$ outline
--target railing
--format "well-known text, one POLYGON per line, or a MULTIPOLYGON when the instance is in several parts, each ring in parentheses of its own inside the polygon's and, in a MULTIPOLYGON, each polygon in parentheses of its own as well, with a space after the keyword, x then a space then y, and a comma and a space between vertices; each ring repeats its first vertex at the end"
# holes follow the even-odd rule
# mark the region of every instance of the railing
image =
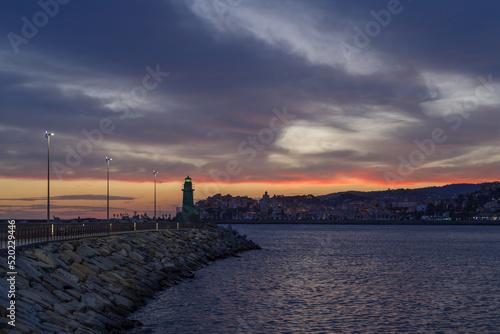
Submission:
MULTIPOLYGON (((164 222, 121 222, 99 223, 43 223, 33 224, 21 223, 15 224, 14 237, 16 247, 36 243, 66 240, 90 237, 108 236, 109 235, 169 229, 196 228, 200 228, 205 224, 198 222, 183 222, 179 223, 170 221, 164 222)), ((9 232, 8 224, 0 224, 0 249, 7 248, 9 232)))

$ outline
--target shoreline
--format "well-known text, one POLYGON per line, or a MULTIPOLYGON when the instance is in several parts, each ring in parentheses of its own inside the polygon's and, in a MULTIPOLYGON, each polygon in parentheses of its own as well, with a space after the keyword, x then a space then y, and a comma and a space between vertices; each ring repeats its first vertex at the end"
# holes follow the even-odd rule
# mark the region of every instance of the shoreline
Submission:
MULTIPOLYGON (((473 225, 500 226, 500 220, 496 221, 480 220, 396 220, 350 220, 346 219, 344 220, 207 220, 200 222, 203 224, 296 224, 311 225, 315 224, 320 225, 473 225)), ((64 220, 52 221, 48 224, 77 224, 87 223, 100 225, 109 224, 105 221, 96 219, 84 219, 78 220, 72 219, 64 220)), ((27 226, 32 224, 39 225, 47 225, 46 221, 35 219, 16 219, 16 224, 27 226)), ((110 219, 110 223, 126 223, 133 224, 137 222, 130 219, 130 221, 114 219, 110 219)), ((8 220, 0 220, 0 225, 7 224, 8 220)), ((158 221, 164 223, 169 223, 176 224, 174 221, 158 221)), ((147 220, 140 223, 152 223, 153 221, 147 220)))
POLYGON ((240 224, 255 225, 269 225, 273 224, 282 225, 424 225, 447 226, 500 226, 500 221, 452 221, 438 220, 434 221, 422 220, 393 221, 379 220, 345 220, 323 221, 289 220, 291 221, 277 220, 260 220, 256 221, 252 220, 222 220, 218 221, 209 221, 213 224, 226 224, 230 225, 232 224, 236 225, 240 224))

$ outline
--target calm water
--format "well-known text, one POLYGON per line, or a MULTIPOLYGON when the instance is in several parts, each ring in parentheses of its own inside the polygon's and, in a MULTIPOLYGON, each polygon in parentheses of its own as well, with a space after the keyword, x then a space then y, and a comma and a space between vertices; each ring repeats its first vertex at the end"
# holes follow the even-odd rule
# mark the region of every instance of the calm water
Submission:
POLYGON ((132 317, 143 322, 145 326, 131 333, 500 333, 500 227, 444 226, 416 226, 234 225, 233 227, 262 246, 263 250, 242 253, 240 258, 232 258, 215 262, 210 266, 196 272, 196 277, 164 291, 132 317))

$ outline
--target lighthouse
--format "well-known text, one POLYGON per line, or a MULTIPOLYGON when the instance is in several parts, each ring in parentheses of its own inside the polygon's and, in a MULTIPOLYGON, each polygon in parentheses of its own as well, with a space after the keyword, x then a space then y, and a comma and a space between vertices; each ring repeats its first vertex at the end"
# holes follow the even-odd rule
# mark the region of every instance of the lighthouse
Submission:
POLYGON ((184 186, 182 190, 183 192, 183 196, 182 211, 177 213, 176 222, 197 222, 201 219, 198 214, 195 210, 194 203, 194 198, 193 194, 194 190, 191 177, 187 176, 185 179, 184 186))

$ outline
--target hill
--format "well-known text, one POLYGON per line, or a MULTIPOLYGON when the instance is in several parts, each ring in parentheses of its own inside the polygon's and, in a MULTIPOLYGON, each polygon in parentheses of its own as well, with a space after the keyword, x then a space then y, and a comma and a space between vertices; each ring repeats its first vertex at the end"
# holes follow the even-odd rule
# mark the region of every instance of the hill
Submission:
POLYGON ((383 191, 369 191, 371 192, 353 191, 341 192, 318 196, 319 199, 326 202, 350 199, 354 201, 365 200, 396 201, 408 200, 409 201, 432 200, 441 200, 446 199, 463 194, 468 194, 480 190, 482 186, 489 184, 490 183, 473 184, 462 183, 458 184, 452 184, 439 187, 429 187, 413 189, 390 189, 383 191))

